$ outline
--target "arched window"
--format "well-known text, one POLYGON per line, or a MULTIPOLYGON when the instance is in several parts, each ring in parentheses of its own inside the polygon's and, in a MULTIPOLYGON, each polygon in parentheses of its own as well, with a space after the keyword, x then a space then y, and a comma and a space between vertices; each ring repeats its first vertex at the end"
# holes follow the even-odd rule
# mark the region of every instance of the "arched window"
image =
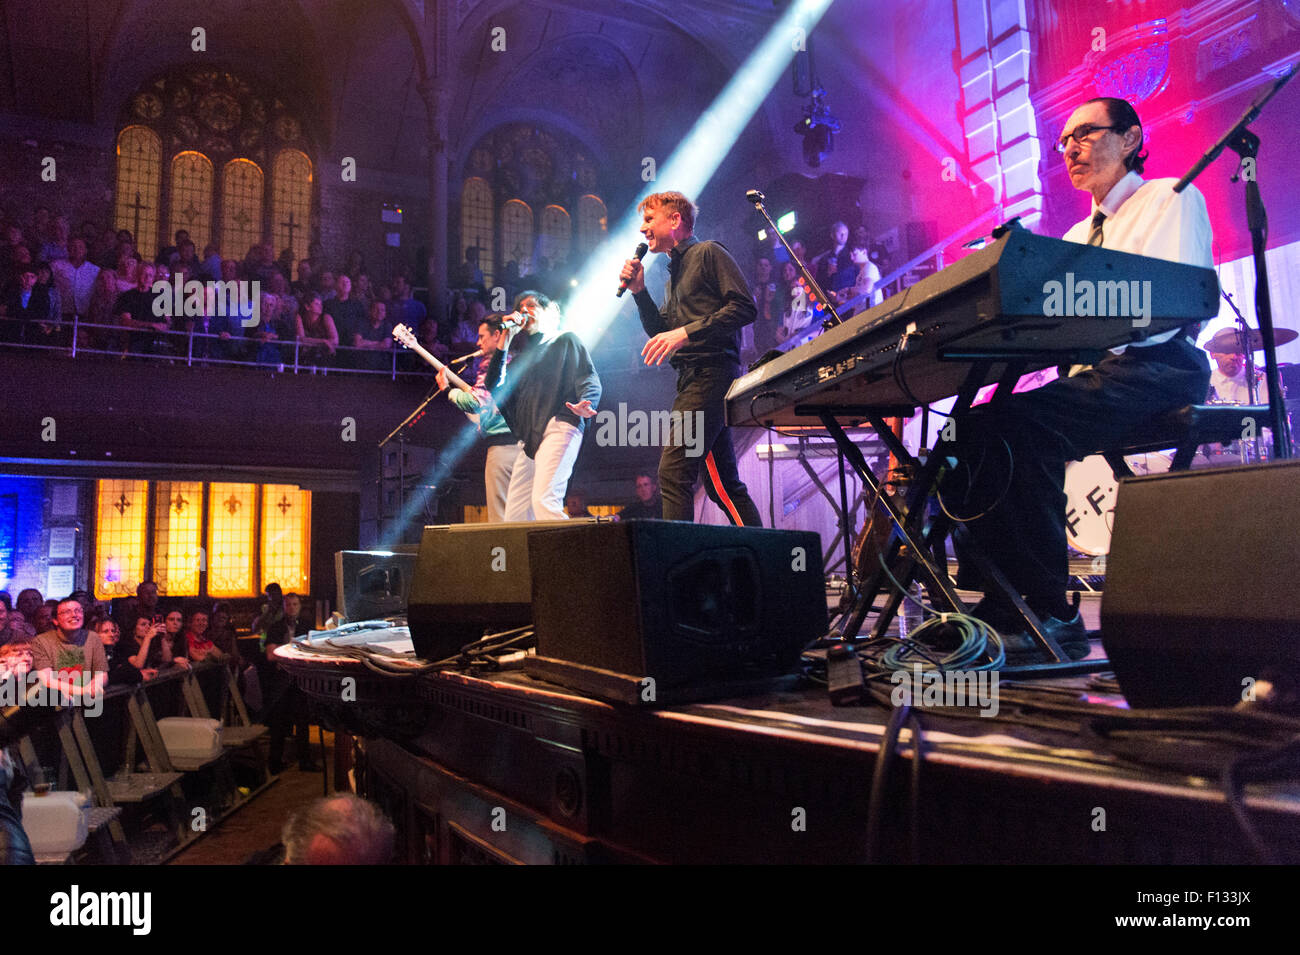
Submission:
POLYGON ((213 168, 211 161, 201 153, 193 151, 183 151, 174 157, 171 164, 171 190, 170 194, 171 210, 169 236, 182 229, 188 231, 199 255, 210 240, 212 232, 213 168))
MULTIPOLYGON (((479 250, 479 265, 484 275, 485 284, 490 287, 494 280, 494 207, 491 187, 485 179, 473 176, 464 182, 461 199, 461 229, 462 243, 467 248, 475 245, 479 250)), ((459 252, 462 256, 466 249, 462 248, 459 252)))
MULTIPOLYGON (((572 242, 572 230, 571 219, 568 213, 563 207, 556 205, 548 205, 543 210, 541 220, 541 239, 539 256, 546 259, 550 269, 554 269, 562 263, 567 263, 570 254, 572 242)), ((540 269, 540 262, 534 264, 540 269)))
POLYGON ((117 182, 115 212, 115 227, 130 229, 138 249, 146 259, 151 258, 156 249, 158 239, 161 169, 161 141, 153 131, 143 126, 133 125, 125 128, 119 133, 117 144, 117 182))
POLYGON ((224 227, 222 233, 222 255, 227 258, 243 259, 250 247, 261 243, 263 232, 262 228, 263 172, 257 164, 245 159, 234 159, 226 164, 223 171, 222 198, 224 227))
POLYGON ((306 257, 310 216, 313 173, 311 160, 299 150, 285 149, 277 155, 273 166, 272 191, 272 233, 274 237, 274 251, 277 255, 287 248, 291 249, 294 262, 306 257))
POLYGON ((505 203, 502 209, 501 220, 502 247, 501 258, 503 266, 510 261, 515 261, 521 274, 526 274, 530 269, 533 245, 533 215, 531 207, 520 199, 511 199, 505 203))
POLYGON ((603 239, 607 229, 607 215, 605 203, 596 195, 588 194, 580 198, 578 204, 578 244, 580 253, 588 253, 603 239))

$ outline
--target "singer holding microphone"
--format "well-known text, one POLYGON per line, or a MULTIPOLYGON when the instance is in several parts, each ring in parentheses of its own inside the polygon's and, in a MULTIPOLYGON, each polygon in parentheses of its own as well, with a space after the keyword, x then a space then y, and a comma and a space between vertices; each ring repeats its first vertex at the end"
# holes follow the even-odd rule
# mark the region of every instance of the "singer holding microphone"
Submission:
POLYGON ((667 358, 678 373, 676 397, 672 409, 684 421, 689 415, 703 440, 691 446, 705 449, 703 456, 689 456, 686 440, 671 441, 663 447, 658 474, 665 520, 694 521, 694 486, 703 469, 706 493, 735 526, 761 526, 759 511, 739 477, 729 429, 725 424, 724 397, 740 370, 740 330, 756 319, 757 307, 741 270, 722 244, 693 237, 697 207, 681 192, 661 192, 646 197, 637 208, 644 216, 640 230, 650 251, 669 255, 669 279, 661 309, 645 289, 644 270, 639 257, 627 260, 621 272, 623 287, 631 290, 649 340, 641 352, 647 365, 659 365, 667 358))
MULTIPOLYGON (((485 317, 478 326, 478 351, 452 362, 454 366, 464 361, 478 359, 476 380, 471 392, 453 387, 448 393, 449 401, 474 421, 488 446, 484 473, 488 522, 506 521, 507 494, 516 463, 522 460, 531 470, 531 462, 526 459, 522 442, 511 431, 505 419, 495 404, 485 384, 489 363, 504 339, 503 314, 495 313, 485 317)), ((448 386, 446 369, 437 372, 436 379, 440 389, 446 390, 448 386)))

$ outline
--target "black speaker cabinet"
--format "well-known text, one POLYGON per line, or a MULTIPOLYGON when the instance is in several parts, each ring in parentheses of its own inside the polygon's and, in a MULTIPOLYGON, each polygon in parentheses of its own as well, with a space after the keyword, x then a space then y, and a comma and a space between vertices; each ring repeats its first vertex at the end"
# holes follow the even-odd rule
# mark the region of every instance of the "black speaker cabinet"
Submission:
POLYGON ((537 657, 525 663, 530 674, 604 698, 633 703, 662 703, 718 696, 727 684, 791 671, 807 642, 825 634, 828 623, 819 536, 814 533, 657 521, 637 521, 567 528, 529 539, 533 584, 533 619, 538 642, 537 657))
POLYGON ((464 645, 482 637, 485 631, 496 632, 526 625, 532 621, 532 592, 527 541, 530 535, 592 521, 570 521, 443 525, 424 527, 406 614, 417 657, 432 662, 455 654, 464 645))
POLYGON ((390 551, 339 551, 334 555, 337 587, 337 607, 347 621, 358 621, 400 615, 406 611, 417 557, 415 545, 398 544, 390 551))
POLYGON ((1134 707, 1234 705, 1254 680, 1280 677, 1285 681, 1300 675, 1300 589, 1295 581, 1300 564, 1300 461, 1285 461, 1253 466, 1178 472, 1123 480, 1119 487, 1101 611, 1102 641, 1125 696, 1134 707))

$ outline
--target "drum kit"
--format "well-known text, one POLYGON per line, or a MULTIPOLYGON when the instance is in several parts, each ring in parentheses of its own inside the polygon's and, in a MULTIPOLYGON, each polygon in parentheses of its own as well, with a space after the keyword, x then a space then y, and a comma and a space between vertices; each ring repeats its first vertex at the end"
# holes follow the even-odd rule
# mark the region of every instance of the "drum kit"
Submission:
MULTIPOLYGON (((1104 456, 1094 455, 1067 465, 1065 480, 1067 503, 1066 525, 1068 545, 1077 553, 1095 557, 1108 554, 1118 482, 1104 456)), ((1249 351, 1244 347, 1246 335, 1237 328, 1225 328, 1206 342, 1203 349, 1214 355, 1244 355, 1249 404, 1267 403, 1260 400, 1264 371, 1255 369, 1250 353, 1264 349, 1264 339, 1258 329, 1249 329, 1249 351)), ((1208 468, 1255 463, 1272 458, 1272 434, 1262 430, 1253 440, 1240 440, 1229 445, 1204 445, 1190 464, 1192 468, 1208 468)), ((1128 456, 1125 460, 1135 475, 1163 473, 1171 467, 1173 453, 1167 452, 1128 456)), ((1294 329, 1278 328, 1274 336, 1277 345, 1285 345, 1300 336, 1294 329)), ((1295 382, 1300 371, 1300 365, 1280 365, 1282 379, 1295 382)), ((1207 404, 1237 404, 1241 402, 1218 396, 1212 388, 1207 404)), ((1284 383, 1283 396, 1288 392, 1284 383)))

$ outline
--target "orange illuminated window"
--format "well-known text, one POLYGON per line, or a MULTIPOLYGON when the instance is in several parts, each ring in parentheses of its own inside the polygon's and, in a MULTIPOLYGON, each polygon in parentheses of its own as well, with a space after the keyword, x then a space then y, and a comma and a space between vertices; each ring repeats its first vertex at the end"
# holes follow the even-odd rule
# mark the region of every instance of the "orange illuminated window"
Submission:
POLYGON ((292 258, 295 263, 307 255, 313 174, 311 160, 301 151, 286 148, 278 154, 274 162, 272 180, 272 233, 274 237, 274 250, 277 255, 287 248, 292 250, 292 258))
POLYGON ((243 259, 252 246, 262 242, 263 174, 259 166, 248 159, 233 159, 224 166, 222 191, 223 207, 222 251, 224 257, 243 259))
POLYGON ((198 482, 164 482, 155 483, 152 577, 162 595, 197 595, 199 591, 199 576, 204 557, 202 544, 203 483, 198 482))
POLYGON ((564 208, 557 205, 548 205, 543 209, 541 224, 541 247, 540 256, 547 259, 550 268, 554 269, 561 263, 566 263, 571 252, 572 230, 570 216, 564 208))
POLYGON ((580 197, 578 204, 578 241, 580 252, 589 252, 603 239, 607 230, 607 213, 605 204, 599 197, 590 194, 580 197))
POLYGON ((212 483, 209 487, 210 501, 207 550, 208 570, 207 592, 210 596, 223 598, 253 596, 258 593, 254 578, 254 533, 256 522, 257 488, 252 484, 212 483))
POLYGON ((94 592, 98 600, 134 594, 143 577, 146 549, 147 496, 148 484, 144 481, 120 480, 102 480, 97 482, 97 518, 95 548, 94 592))
POLYGON ((212 231, 213 170, 212 162, 201 153, 185 150, 175 156, 171 165, 172 182, 170 195, 171 211, 169 238, 166 244, 170 245, 176 231, 184 229, 189 232, 191 240, 200 253, 209 242, 212 231))
POLYGON ((510 199, 502 208, 501 218, 502 264, 512 260, 517 264, 520 274, 525 274, 529 271, 532 258, 534 225, 532 209, 520 199, 510 199))
POLYGON ((486 180, 476 177, 465 180, 461 198, 461 229, 462 247, 458 252, 462 257, 467 247, 477 246, 479 250, 478 264, 484 275, 485 286, 491 288, 494 277, 494 205, 491 187, 486 180))
POLYGON ((152 257, 158 237, 160 193, 162 170, 161 141, 153 131, 143 126, 128 126, 119 133, 117 143, 117 181, 114 224, 117 229, 130 229, 137 249, 147 261, 152 257))
POLYGON ((310 593, 310 525, 311 493, 292 485, 263 485, 262 490, 261 579, 262 588, 272 582, 279 583, 285 593, 295 591, 304 595, 310 593))

